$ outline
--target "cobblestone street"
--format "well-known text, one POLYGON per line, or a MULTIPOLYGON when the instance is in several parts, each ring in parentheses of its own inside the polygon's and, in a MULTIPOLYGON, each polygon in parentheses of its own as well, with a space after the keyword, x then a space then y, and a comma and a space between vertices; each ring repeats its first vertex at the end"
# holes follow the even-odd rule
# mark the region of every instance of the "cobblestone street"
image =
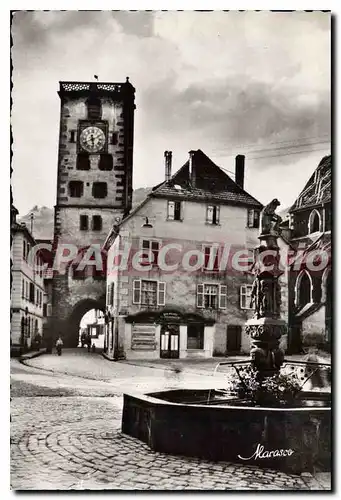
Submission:
POLYGON ((257 467, 220 462, 214 463, 200 459, 179 457, 152 452, 144 443, 120 433, 122 402, 122 392, 132 390, 152 390, 157 387, 208 386, 212 383, 212 375, 186 372, 178 374, 156 368, 138 367, 123 363, 110 363, 99 355, 86 353, 80 350, 65 350, 60 358, 54 355, 45 355, 28 361, 26 367, 15 360, 11 360, 12 390, 11 415, 11 489, 23 490, 38 489, 59 490, 106 489, 133 490, 322 490, 330 488, 330 474, 303 475, 299 476, 257 467))

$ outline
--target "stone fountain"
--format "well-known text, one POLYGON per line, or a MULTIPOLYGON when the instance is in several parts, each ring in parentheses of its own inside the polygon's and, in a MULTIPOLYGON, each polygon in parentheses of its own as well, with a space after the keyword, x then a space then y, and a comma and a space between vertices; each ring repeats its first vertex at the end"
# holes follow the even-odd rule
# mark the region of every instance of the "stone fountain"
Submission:
MULTIPOLYGON (((263 406, 247 399, 241 400, 223 388, 195 390, 188 389, 163 391, 146 394, 124 394, 124 403, 122 419, 122 432, 145 442, 151 449, 160 452, 200 457, 206 459, 248 463, 252 465, 276 468, 296 473, 304 471, 331 470, 331 422, 330 391, 311 392, 302 390, 294 403, 289 405, 263 406)), ((261 244, 255 249, 254 280, 251 299, 255 312, 254 317, 246 322, 246 330, 251 336, 250 361, 219 363, 216 368, 223 366, 237 373, 242 382, 242 368, 253 372, 256 380, 261 383, 272 376, 288 369, 297 373, 303 385, 317 372, 325 369, 330 370, 329 365, 324 366, 320 363, 286 361, 280 346, 280 339, 288 327, 280 317, 281 294, 279 279, 280 275, 278 239, 280 218, 275 212, 280 203, 275 198, 262 210, 259 239, 261 244)))

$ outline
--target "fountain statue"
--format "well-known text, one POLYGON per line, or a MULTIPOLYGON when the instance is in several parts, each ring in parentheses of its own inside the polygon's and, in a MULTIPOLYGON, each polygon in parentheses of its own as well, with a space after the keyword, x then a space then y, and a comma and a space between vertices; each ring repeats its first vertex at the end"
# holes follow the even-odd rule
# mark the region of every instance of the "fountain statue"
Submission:
POLYGON ((278 280, 282 272, 279 268, 280 255, 277 240, 280 233, 279 225, 282 219, 275 211, 280 204, 277 199, 273 199, 270 203, 263 208, 260 218, 260 230, 259 234, 260 244, 255 250, 255 263, 253 269, 255 277, 251 293, 251 306, 255 311, 254 317, 246 323, 245 332, 251 336, 251 346, 250 353, 253 367, 256 369, 258 378, 274 375, 280 368, 284 359, 284 353, 279 347, 280 338, 286 331, 286 323, 280 319, 281 291, 278 280))

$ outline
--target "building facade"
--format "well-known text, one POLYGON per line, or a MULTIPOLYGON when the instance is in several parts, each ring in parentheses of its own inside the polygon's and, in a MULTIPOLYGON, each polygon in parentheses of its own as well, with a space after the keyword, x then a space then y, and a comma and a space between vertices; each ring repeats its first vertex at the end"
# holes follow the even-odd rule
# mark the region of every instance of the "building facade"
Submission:
POLYGON ((11 234, 12 238, 11 253, 12 267, 11 272, 12 276, 11 293, 11 330, 10 334, 11 344, 11 353, 15 355, 33 347, 34 342, 42 338, 44 317, 43 307, 45 290, 44 287, 44 262, 42 256, 34 250, 36 243, 31 233, 25 224, 18 224, 14 218, 11 225, 11 234))
MULTIPOLYGON (((76 246, 81 256, 91 246, 102 245, 116 218, 122 218, 131 209, 133 156, 134 98, 135 90, 127 78, 126 83, 74 82, 60 82, 59 96, 61 101, 57 188, 57 200, 55 208, 54 233, 54 252, 63 245, 76 246)), ((105 310, 105 275, 102 270, 90 265, 80 271, 77 264, 55 267, 52 283, 52 313, 50 324, 54 336, 62 334, 65 346, 78 346, 79 323, 83 315, 92 308, 105 310)))
POLYGON ((236 183, 201 151, 190 151, 189 159, 172 177, 171 172, 172 152, 165 152, 165 181, 154 188, 151 194, 119 224, 115 226, 109 235, 104 247, 108 254, 106 315, 107 319, 106 350, 109 356, 115 358, 124 357, 128 359, 209 357, 249 351, 249 338, 244 331, 244 324, 253 313, 250 307, 250 298, 253 276, 250 271, 253 259, 252 251, 258 244, 259 215, 262 205, 244 190, 244 156, 238 155, 236 159, 236 183))
POLYGON ((317 344, 326 349, 330 350, 332 322, 332 273, 331 250, 332 214, 331 185, 331 156, 325 156, 320 162, 304 188, 289 211, 290 216, 289 223, 290 243, 294 247, 300 261, 299 265, 291 264, 288 285, 289 293, 289 348, 291 352, 300 352, 303 345, 317 344))

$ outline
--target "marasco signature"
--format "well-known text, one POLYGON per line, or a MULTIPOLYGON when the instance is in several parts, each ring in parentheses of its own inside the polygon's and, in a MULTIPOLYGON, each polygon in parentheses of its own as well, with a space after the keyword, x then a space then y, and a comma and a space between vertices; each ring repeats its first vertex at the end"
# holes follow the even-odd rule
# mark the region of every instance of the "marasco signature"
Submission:
POLYGON ((243 460, 260 459, 262 459, 280 457, 284 457, 291 456, 294 452, 295 451, 291 449, 269 450, 264 450, 264 446, 259 443, 257 445, 256 451, 249 457, 243 457, 240 455, 237 457, 243 460))

